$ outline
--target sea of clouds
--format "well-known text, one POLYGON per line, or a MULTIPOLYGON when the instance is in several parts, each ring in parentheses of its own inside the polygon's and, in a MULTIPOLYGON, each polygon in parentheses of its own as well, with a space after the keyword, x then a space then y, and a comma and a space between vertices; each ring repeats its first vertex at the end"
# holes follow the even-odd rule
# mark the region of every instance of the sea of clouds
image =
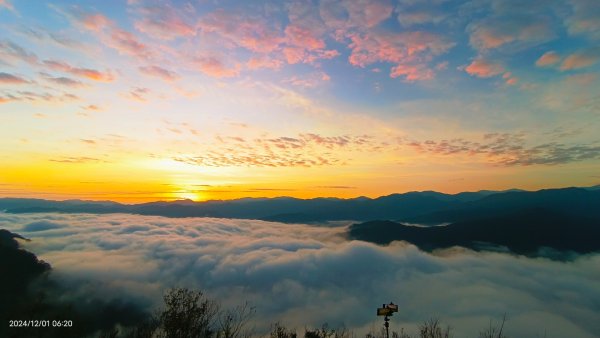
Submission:
POLYGON ((0 214, 0 227, 32 239, 23 246, 53 266, 52 277, 70 291, 63 297, 100 297, 104 299, 126 299, 147 310, 160 306, 162 293, 170 287, 189 287, 202 290, 228 308, 247 301, 257 309, 254 321, 257 334, 264 334, 272 323, 279 322, 302 333, 305 327, 316 327, 326 322, 332 327, 344 325, 360 337, 372 329, 379 330, 383 321, 376 316, 376 308, 391 301, 399 305, 399 312, 392 317, 390 328, 396 330, 403 326, 408 332, 416 332, 417 325, 434 316, 451 326, 455 337, 474 337, 492 321, 497 322, 507 313, 505 332, 510 337, 554 337, 593 338, 600 332, 600 254, 588 255, 566 262, 496 253, 479 253, 459 248, 427 253, 407 243, 395 242, 387 247, 346 239, 346 226, 329 227, 259 221, 206 218, 172 218, 123 214, 0 214))

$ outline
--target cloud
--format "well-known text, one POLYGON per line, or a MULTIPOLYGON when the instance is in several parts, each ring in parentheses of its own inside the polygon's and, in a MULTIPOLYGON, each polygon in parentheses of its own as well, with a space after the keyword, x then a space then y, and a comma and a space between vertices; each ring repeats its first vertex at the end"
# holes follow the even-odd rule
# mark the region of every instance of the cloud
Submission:
POLYGON ((471 64, 467 65, 464 69, 468 74, 482 78, 487 78, 495 76, 504 73, 504 67, 500 64, 487 60, 480 57, 473 60, 471 64))
POLYGON ((97 158, 81 156, 82 157, 71 157, 68 156, 64 157, 57 158, 51 159, 48 160, 52 162, 67 163, 78 164, 82 163, 86 163, 105 162, 102 160, 97 158))
POLYGON ((205 74, 212 77, 221 78, 226 78, 235 77, 239 75, 240 71, 240 66, 239 64, 232 67, 227 66, 218 58, 210 56, 206 57, 201 56, 193 59, 192 64, 193 66, 205 74))
POLYGON ((359 34, 351 34, 348 38, 352 41, 349 45, 352 51, 349 60, 350 64, 360 67, 364 67, 371 64, 379 62, 388 62, 394 64, 390 73, 390 77, 403 77, 408 81, 432 79, 433 75, 433 71, 427 66, 427 62, 435 56, 443 54, 453 47, 454 43, 447 41, 444 37, 426 32, 416 31, 414 32, 402 32, 398 33, 384 32, 378 32, 359 34))
POLYGON ((535 65, 539 67, 544 67, 551 66, 556 64, 560 61, 561 57, 555 52, 554 51, 550 51, 545 53, 537 60, 536 59, 535 65))
POLYGON ((65 16, 76 25, 92 33, 107 46, 116 50, 121 54, 130 56, 140 60, 146 60, 154 56, 154 54, 150 47, 140 41, 137 36, 132 33, 121 28, 114 22, 101 13, 87 11, 78 6, 73 6, 66 11, 53 5, 54 9, 65 16))
POLYGON ((348 1, 337 1, 325 0, 320 2, 319 11, 320 15, 328 26, 338 29, 346 30, 352 28, 366 29, 375 27, 390 17, 393 11, 393 4, 387 0, 370 0, 348 1))
POLYGON ((137 87, 133 87, 129 92, 127 96, 133 99, 134 100, 141 102, 145 102, 147 100, 147 96, 150 92, 150 88, 137 87))
POLYGON ((74 67, 66 63, 61 61, 51 60, 46 60, 42 63, 50 69, 67 73, 80 77, 86 78, 92 80, 102 82, 112 82, 115 78, 113 74, 109 71, 103 72, 93 69, 87 68, 74 67))
POLYGON ((560 66, 560 70, 572 70, 584 68, 588 67, 600 61, 600 47, 594 47, 579 51, 568 56, 564 59, 560 66))
POLYGON ((24 84, 29 83, 29 81, 21 77, 12 74, 1 72, 0 73, 0 84, 24 84))
POLYGON ((155 38, 167 40, 172 40, 177 38, 194 36, 196 33, 196 29, 193 24, 189 23, 190 20, 185 17, 185 11, 177 10, 170 5, 166 4, 159 6, 144 6, 137 9, 137 11, 141 17, 140 19, 135 21, 134 25, 137 30, 155 38))
POLYGON ((199 21, 198 26, 204 34, 212 35, 216 35, 225 46, 237 47, 241 47, 254 52, 264 54, 270 53, 280 49, 280 45, 284 38, 280 28, 275 21, 270 21, 266 19, 258 17, 253 17, 240 13, 220 9, 206 15, 199 21))
POLYGON ((15 93, 7 93, 4 97, 0 97, 0 103, 5 103, 13 101, 27 101, 36 102, 40 101, 49 102, 66 102, 73 101, 81 99, 74 94, 68 93, 55 94, 47 92, 37 92, 31 91, 25 90, 27 91, 18 91, 15 93))
POLYGON ((595 39, 600 39, 600 5, 597 1, 591 0, 570 0, 569 2, 572 7, 572 13, 565 20, 569 33, 576 35, 583 34, 595 39))
POLYGON ((522 18, 504 18, 496 20, 488 20, 472 25, 471 28, 470 42, 472 46, 479 50, 499 48, 505 45, 513 43, 520 43, 529 46, 538 44, 552 40, 555 36, 550 22, 543 20, 532 20, 528 17, 522 18))
POLYGON ((431 11, 426 9, 421 10, 413 11, 401 11, 398 15, 398 20, 401 25, 405 27, 410 27, 416 25, 428 24, 429 23, 438 24, 447 18, 448 15, 440 12, 431 11))
POLYGON ((339 154, 334 154, 335 150, 350 151, 374 151, 375 147, 379 150, 381 145, 368 135, 354 136, 349 135, 335 136, 325 136, 313 133, 306 133, 291 137, 287 136, 271 138, 258 138, 247 140, 237 137, 217 137, 218 143, 211 146, 210 150, 198 156, 177 156, 172 159, 181 162, 196 165, 216 167, 307 167, 341 165, 345 163, 345 159, 339 154))
POLYGON ((17 44, 7 40, 3 40, 5 41, 0 41, 0 61, 25 62, 31 65, 37 65, 38 57, 33 53, 26 50, 17 44))
POLYGON ((424 153, 443 155, 457 155, 482 156, 489 163, 497 165, 508 166, 553 165, 600 159, 600 143, 580 144, 552 142, 530 145, 526 144, 525 133, 493 133, 484 135, 483 142, 479 142, 463 139, 444 140, 438 141, 432 140, 408 142, 407 145, 419 152, 424 153))
POLYGON ((38 221, 27 224, 22 227, 22 231, 29 232, 33 232, 44 231, 48 230, 59 229, 67 227, 67 225, 57 223, 43 220, 44 221, 38 221))
POLYGON ((14 11, 14 8, 10 0, 0 0, 0 8, 5 8, 9 10, 14 11))
POLYGON ((161 217, 118 214, 97 215, 89 214, 0 214, 1 227, 18 232, 26 225, 36 222, 51 222, 65 226, 53 230, 22 233, 32 240, 24 245, 53 266, 52 279, 68 287, 64 297, 101 297, 107 300, 131 300, 150 311, 150 305, 160 303, 163 290, 177 285, 204 290, 208 296, 219 299, 227 308, 247 299, 258 310, 253 322, 259 335, 266 333, 271 323, 278 321, 292 328, 315 327, 327 321, 332 327, 344 324, 358 335, 365 334, 373 325, 380 326, 380 318, 374 315, 374 308, 390 301, 400 304, 400 311, 391 319, 390 329, 399 331, 400 325, 413 333, 421 322, 435 315, 450 324, 456 336, 475 336, 493 319, 509 314, 504 333, 511 336, 533 337, 547 331, 561 337, 592 338, 600 328, 596 319, 600 292, 597 277, 600 255, 582 256, 569 263, 513 256, 502 253, 477 253, 458 248, 427 254, 410 245, 395 242, 385 247, 345 239, 345 226, 325 227, 246 220, 203 218, 172 219, 161 217))
POLYGON ((328 82, 331 78, 326 73, 322 72, 314 72, 303 76, 293 76, 290 78, 283 80, 284 83, 288 83, 294 86, 308 88, 313 88, 328 82))
POLYGON ((144 73, 144 74, 161 78, 166 81, 173 81, 179 78, 178 74, 169 70, 166 69, 159 66, 152 65, 152 66, 139 67, 140 72, 144 73))
POLYGON ((56 84, 69 87, 81 87, 86 85, 83 82, 69 78, 65 77, 54 77, 49 74, 41 72, 40 74, 45 80, 50 82, 56 84))

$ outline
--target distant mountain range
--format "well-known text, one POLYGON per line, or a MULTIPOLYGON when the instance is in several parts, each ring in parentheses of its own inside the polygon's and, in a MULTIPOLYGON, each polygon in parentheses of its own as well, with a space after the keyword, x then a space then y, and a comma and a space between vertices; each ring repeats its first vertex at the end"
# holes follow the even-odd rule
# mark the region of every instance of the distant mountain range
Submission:
POLYGON ((254 219, 292 223, 297 222, 321 222, 345 220, 359 221, 382 220, 389 220, 430 225, 442 223, 449 223, 502 215, 523 209, 542 208, 548 209, 561 213, 594 219, 600 219, 600 190, 597 186, 589 188, 570 188, 533 191, 512 190, 499 192, 493 191, 465 192, 454 194, 446 194, 432 191, 414 192, 384 196, 377 198, 360 197, 351 199, 328 198, 300 199, 288 197, 266 198, 245 198, 234 200, 195 202, 188 200, 165 202, 155 202, 130 205, 107 201, 82 201, 78 200, 56 201, 36 199, 0 198, 0 210, 10 213, 51 212, 74 213, 125 213, 174 217, 208 217, 254 219))
POLYGON ((245 198, 234 200, 197 202, 186 200, 167 202, 155 202, 130 205, 107 201, 83 201, 79 200, 53 201, 37 199, 0 198, 0 210, 10 213, 60 212, 65 213, 124 213, 173 217, 208 217, 254 219, 283 222, 321 223, 330 221, 349 220, 362 223, 351 225, 348 237, 386 245, 394 240, 406 240, 425 250, 432 250, 456 245, 479 250, 506 250, 529 255, 539 255, 540 249, 545 247, 564 252, 586 253, 600 251, 600 186, 586 188, 569 188, 528 191, 519 190, 466 192, 455 194, 447 194, 431 191, 394 194, 373 199, 365 197, 349 199, 330 198, 300 199, 288 197, 268 198, 245 198))

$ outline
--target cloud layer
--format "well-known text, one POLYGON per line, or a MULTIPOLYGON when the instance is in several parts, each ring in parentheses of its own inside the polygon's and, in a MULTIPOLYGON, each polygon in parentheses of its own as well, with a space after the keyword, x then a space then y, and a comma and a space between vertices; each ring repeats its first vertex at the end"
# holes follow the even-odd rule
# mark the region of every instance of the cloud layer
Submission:
POLYGON ((53 265, 55 279, 72 286, 73 296, 92 291, 107 298, 126 297, 139 300, 140 304, 157 304, 164 289, 175 286, 200 287, 229 306, 247 300, 257 307, 256 328, 259 333, 278 320, 301 331, 305 325, 319 325, 326 321, 333 326, 344 324, 359 335, 381 324, 373 312, 382 303, 392 301, 400 305, 400 312, 392 318, 391 328, 408 327, 410 332, 419 323, 435 315, 452 325, 456 336, 474 336, 487 325, 490 318, 498 318, 504 313, 508 314, 506 335, 534 337, 546 333, 554 337, 592 337, 600 328, 596 320, 600 302, 599 269, 600 255, 585 256, 568 263, 518 257, 497 253, 475 253, 456 248, 427 255, 411 245, 396 242, 385 248, 344 238, 345 227, 323 227, 274 223, 251 220, 236 220, 201 218, 176 219, 118 214, 104 215, 82 214, 69 215, 49 214, 22 215, 0 214, 0 226, 33 239, 25 246, 53 265))

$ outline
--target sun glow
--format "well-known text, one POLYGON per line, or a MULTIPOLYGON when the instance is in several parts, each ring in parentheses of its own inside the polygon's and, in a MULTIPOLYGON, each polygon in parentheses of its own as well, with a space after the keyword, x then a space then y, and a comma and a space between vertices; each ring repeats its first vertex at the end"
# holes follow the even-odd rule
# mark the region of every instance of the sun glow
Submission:
POLYGON ((179 192, 174 192, 173 195, 174 199, 179 200, 184 200, 201 201, 205 200, 205 199, 202 194, 197 192, 183 191, 177 191, 179 192))

